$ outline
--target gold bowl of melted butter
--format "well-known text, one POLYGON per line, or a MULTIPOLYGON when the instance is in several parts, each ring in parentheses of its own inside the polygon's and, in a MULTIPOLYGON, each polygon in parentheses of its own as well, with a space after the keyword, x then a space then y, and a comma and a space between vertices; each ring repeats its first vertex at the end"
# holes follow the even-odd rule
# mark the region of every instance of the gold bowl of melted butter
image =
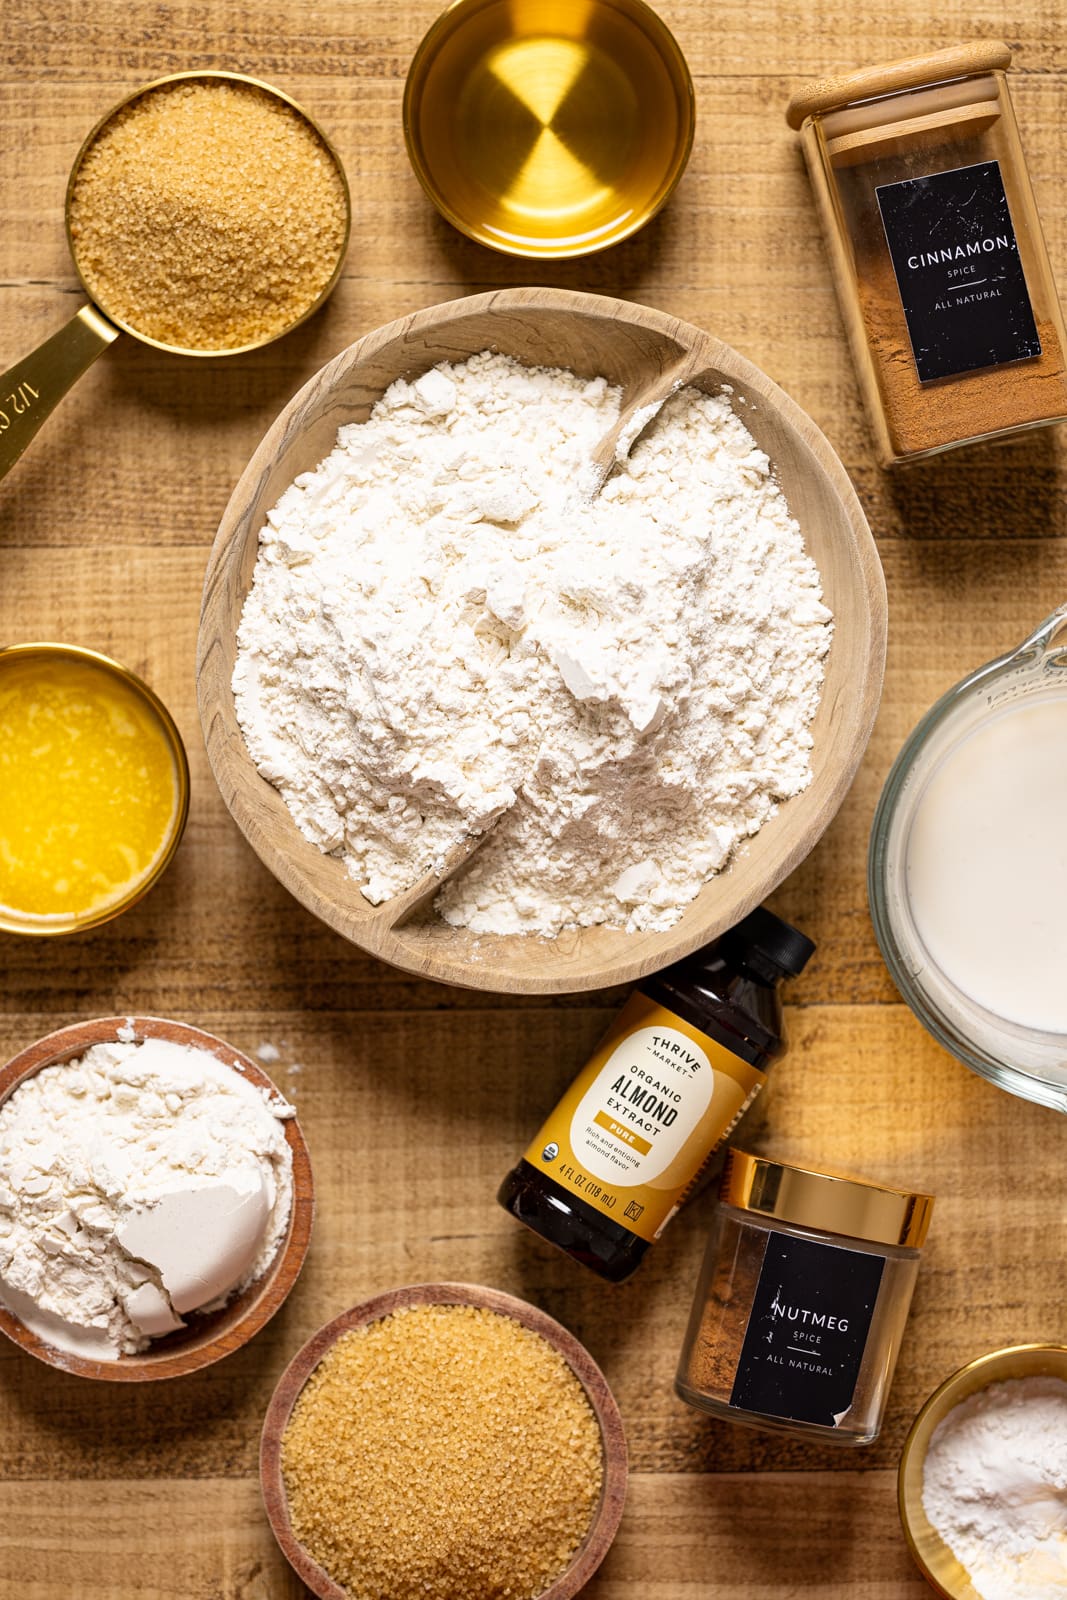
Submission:
POLYGON ((586 254, 619 242, 644 225, 668 200, 685 168, 693 142, 696 100, 684 55, 667 27, 643 0, 455 0, 428 30, 411 63, 404 98, 404 133, 410 160, 423 188, 446 219, 476 241, 503 252, 530 258, 559 258, 586 254))
POLYGON ((106 656, 84 648, 52 643, 28 643, 0 649, 0 931, 35 936, 51 936, 85 930, 111 919, 139 900, 161 876, 178 848, 189 810, 189 770, 181 735, 162 701, 139 677, 106 656))

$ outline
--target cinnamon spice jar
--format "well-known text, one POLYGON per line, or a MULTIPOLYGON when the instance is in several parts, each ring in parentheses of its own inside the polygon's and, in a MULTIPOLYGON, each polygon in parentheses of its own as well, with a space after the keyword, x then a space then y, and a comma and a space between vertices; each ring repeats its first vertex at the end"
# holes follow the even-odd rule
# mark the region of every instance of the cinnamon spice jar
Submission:
POLYGON ((955 446, 1014 433, 1067 418, 1064 327, 1005 77, 1012 53, 1005 44, 985 41, 820 80, 799 91, 788 104, 787 120, 799 132, 824 230, 846 326, 883 466, 918 459, 955 446))

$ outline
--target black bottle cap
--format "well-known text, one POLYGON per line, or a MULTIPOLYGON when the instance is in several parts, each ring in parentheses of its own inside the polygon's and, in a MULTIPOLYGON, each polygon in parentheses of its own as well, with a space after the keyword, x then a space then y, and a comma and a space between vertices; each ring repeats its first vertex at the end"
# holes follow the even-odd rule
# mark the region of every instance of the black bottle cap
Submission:
POLYGON ((802 971, 817 947, 812 940, 761 905, 756 908, 722 938, 721 945, 739 954, 750 952, 760 957, 782 976, 798 976, 802 971))

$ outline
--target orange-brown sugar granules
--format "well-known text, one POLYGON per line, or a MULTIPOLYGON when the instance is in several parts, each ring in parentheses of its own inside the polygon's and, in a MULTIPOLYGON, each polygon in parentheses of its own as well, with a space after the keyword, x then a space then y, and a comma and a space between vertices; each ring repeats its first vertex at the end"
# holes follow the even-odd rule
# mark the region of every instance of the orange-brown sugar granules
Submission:
POLYGON ((282 1442, 282 1466, 293 1532, 312 1556, 356 1600, 533 1600, 565 1570, 588 1529, 599 1498, 604 1468, 599 1426, 581 1385, 565 1361, 544 1339, 509 1317, 470 1305, 414 1306, 342 1336, 317 1367, 296 1403, 282 1442))
POLYGON ((152 340, 197 351, 225 351, 257 343, 284 331, 310 309, 330 280, 345 244, 348 212, 345 185, 334 158, 311 126, 285 102, 254 86, 223 80, 188 80, 149 90, 108 121, 86 153, 77 171, 70 199, 70 232, 78 267, 92 296, 106 313, 152 340))

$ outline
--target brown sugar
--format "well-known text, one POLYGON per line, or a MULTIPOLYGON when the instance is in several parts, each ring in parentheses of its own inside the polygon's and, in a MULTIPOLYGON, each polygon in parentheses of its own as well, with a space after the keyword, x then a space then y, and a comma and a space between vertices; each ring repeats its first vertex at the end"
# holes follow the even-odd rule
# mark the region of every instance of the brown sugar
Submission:
POLYGON ((342 1336, 321 1361, 296 1403, 282 1442, 282 1467, 293 1532, 311 1555, 354 1600, 534 1600, 566 1569, 591 1523, 602 1490, 603 1460, 599 1426, 579 1381, 564 1360, 543 1338, 509 1317, 470 1305, 414 1306, 342 1336))
POLYGON ((80 162, 70 200, 70 231, 77 265, 94 300, 117 321, 160 343, 197 351, 227 351, 259 343, 286 330, 313 306, 331 279, 345 245, 348 212, 345 183, 332 154, 307 121, 285 102, 254 86, 227 80, 188 80, 151 89, 109 119, 80 162))

